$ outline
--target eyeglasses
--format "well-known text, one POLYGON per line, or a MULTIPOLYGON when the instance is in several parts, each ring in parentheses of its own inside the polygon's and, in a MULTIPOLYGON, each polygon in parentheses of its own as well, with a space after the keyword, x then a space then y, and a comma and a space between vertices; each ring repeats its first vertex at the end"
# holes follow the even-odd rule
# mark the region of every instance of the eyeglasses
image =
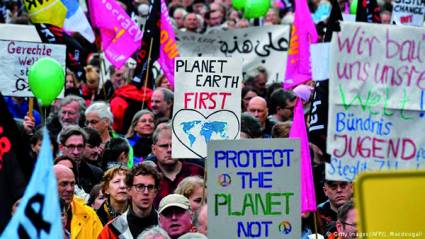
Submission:
POLYGON ((148 192, 152 192, 157 189, 156 188, 155 185, 149 184, 148 185, 142 184, 137 184, 133 185, 133 186, 137 192, 145 192, 146 189, 148 192))
POLYGON ((164 149, 172 148, 172 144, 161 144, 157 145, 159 148, 164 149))
POLYGON ((341 222, 341 224, 350 226, 355 227, 357 227, 357 223, 351 223, 353 224, 345 222, 341 222))
POLYGON ((80 145, 63 145, 67 148, 73 150, 77 149, 79 151, 83 150, 85 146, 82 144, 78 144, 80 145))
POLYGON ((86 126, 91 125, 95 125, 101 121, 98 120, 89 120, 85 122, 85 124, 86 126))

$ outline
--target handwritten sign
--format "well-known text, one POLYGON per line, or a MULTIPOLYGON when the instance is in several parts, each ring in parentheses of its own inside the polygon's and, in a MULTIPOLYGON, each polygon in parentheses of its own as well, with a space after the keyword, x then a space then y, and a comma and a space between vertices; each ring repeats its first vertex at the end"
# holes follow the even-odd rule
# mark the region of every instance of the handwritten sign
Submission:
MULTIPOLYGON (((4 95, 12 96, 29 97, 33 96, 28 84, 28 73, 30 68, 39 58, 50 57, 58 61, 65 70, 65 55, 66 47, 63 45, 38 43, 14 41, 0 41, 0 55, 1 59, 0 66, 0 90, 4 95)), ((63 97, 63 90, 62 92, 59 97, 63 97)))
POLYGON ((399 25, 422 26, 424 22, 425 6, 425 2, 419 0, 415 1, 407 0, 395 0, 392 2, 393 6, 392 17, 392 21, 399 25))
POLYGON ((241 97, 241 89, 242 77, 241 60, 233 58, 183 58, 176 58, 175 67, 175 76, 176 80, 175 89, 175 95, 172 124, 173 132, 172 141, 173 145, 172 150, 172 156, 179 158, 205 158, 207 155, 207 144, 210 140, 225 139, 238 139, 240 131, 241 97))
POLYGON ((269 26, 255 27, 233 30, 221 31, 220 33, 208 34, 199 34, 177 31, 176 34, 178 47, 181 56, 190 57, 205 57, 209 56, 216 57, 239 57, 243 59, 243 76, 259 66, 265 67, 268 73, 268 83, 284 81, 286 67, 287 55, 289 47, 289 40, 290 26, 281 25, 279 26, 269 26))
POLYGON ((329 113, 327 151, 331 156, 331 160, 326 169, 326 177, 330 179, 352 181, 361 171, 392 169, 417 169, 425 167, 425 137, 423 133, 425 129, 425 43, 425 29, 412 27, 358 23, 342 23, 342 31, 334 36, 331 47, 329 94, 329 113))
POLYGON ((207 170, 209 178, 208 183, 208 231, 212 232, 207 237, 212 239, 231 238, 300 238, 301 234, 300 203, 300 161, 299 140, 291 139, 257 139, 251 140, 211 141, 208 146, 208 153, 207 170))

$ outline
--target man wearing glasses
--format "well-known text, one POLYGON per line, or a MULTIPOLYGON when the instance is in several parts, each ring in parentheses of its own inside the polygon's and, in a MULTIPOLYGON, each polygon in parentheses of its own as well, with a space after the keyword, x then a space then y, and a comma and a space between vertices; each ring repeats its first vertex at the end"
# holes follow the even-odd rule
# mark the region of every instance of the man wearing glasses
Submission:
POLYGON ((156 211, 153 207, 153 203, 158 191, 158 188, 161 177, 159 173, 154 166, 148 163, 141 163, 132 169, 126 177, 126 183, 131 201, 129 209, 124 213, 107 224, 103 229, 98 239, 106 238, 110 239, 121 238, 138 238, 136 237, 147 228, 158 224, 158 215, 156 211))
POLYGON ((78 126, 71 125, 66 127, 65 127, 59 136, 60 142, 59 148, 62 155, 70 157, 76 164, 77 166, 76 170, 77 174, 75 177, 77 181, 77 185, 83 188, 86 193, 89 193, 93 187, 95 185, 100 182, 103 174, 103 171, 99 168, 90 164, 83 160, 83 153, 86 145, 87 137, 87 133, 83 129, 78 126))
POLYGON ((319 224, 322 234, 328 234, 336 232, 336 227, 337 215, 338 209, 352 198, 353 191, 352 188, 352 183, 343 181, 335 181, 325 180, 323 188, 325 194, 328 200, 318 205, 317 209, 319 218, 319 224))
POLYGON ((353 201, 350 200, 339 208, 338 211, 336 226, 338 239, 348 239, 357 238, 357 221, 356 212, 354 206, 353 201))

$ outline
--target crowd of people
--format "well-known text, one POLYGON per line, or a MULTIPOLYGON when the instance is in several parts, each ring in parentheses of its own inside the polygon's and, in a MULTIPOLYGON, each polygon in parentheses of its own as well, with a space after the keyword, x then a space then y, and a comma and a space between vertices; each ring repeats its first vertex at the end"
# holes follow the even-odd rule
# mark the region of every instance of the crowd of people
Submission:
MULTIPOLYGON (((128 65, 118 68, 112 66, 108 69, 107 80, 101 80, 101 66, 99 58, 95 55, 88 59, 84 77, 78 77, 70 69, 66 71, 65 97, 55 102, 45 120, 39 107, 29 114, 28 100, 17 97, 5 97, 9 109, 29 143, 28 164, 23 170, 27 180, 39 153, 43 135, 41 129, 43 120, 49 131, 54 157, 54 169, 57 179, 65 238, 164 238, 206 238, 208 229, 207 205, 206 196, 208 191, 204 179, 205 163, 198 159, 182 159, 172 157, 172 129, 170 123, 172 116, 174 98, 173 87, 164 75, 157 74, 155 82, 144 88, 131 83, 133 68, 128 65)), ((282 89, 280 84, 268 84, 267 70, 260 66, 245 76, 242 92, 241 138, 285 138, 289 135, 297 96, 293 91, 282 89)), ((322 147, 310 143, 318 209, 318 232, 328 238, 356 238, 356 215, 352 201, 353 191, 351 182, 325 180, 324 167, 327 156, 322 147)), ((232 8, 231 2, 226 0, 172 0, 168 2, 170 16, 176 30, 200 33, 212 33, 230 29, 249 27, 259 23, 244 18, 242 13, 232 8)), ((8 23, 29 24, 29 19, 19 1, 3 0, 0 4, 0 22, 8 23)), ((292 24, 294 2, 282 0, 283 7, 279 8, 272 6, 264 18, 262 24, 292 24)), ((319 35, 323 35, 323 25, 332 10, 328 0, 308 1, 319 35)), ((146 20, 149 9, 149 0, 121 1, 121 5, 142 25, 146 20)), ((300 215, 303 221, 303 237, 315 232, 313 214, 300 215)), ((380 2, 382 23, 389 23, 391 18, 391 1, 380 2)), ((306 118, 308 123, 311 101, 312 96, 303 102, 306 118)), ((342 12, 346 12, 351 2, 338 0, 342 12)), ((305 83, 314 90, 314 81, 305 83)), ((9 210, 12 214, 19 200, 9 210)))

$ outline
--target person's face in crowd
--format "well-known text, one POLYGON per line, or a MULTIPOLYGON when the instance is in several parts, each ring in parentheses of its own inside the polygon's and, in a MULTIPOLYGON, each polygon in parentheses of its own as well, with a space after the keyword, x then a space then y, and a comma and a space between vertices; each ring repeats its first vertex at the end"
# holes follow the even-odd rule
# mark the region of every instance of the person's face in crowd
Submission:
POLYGON ((100 190, 99 193, 91 206, 92 208, 96 210, 100 208, 105 201, 106 199, 105 195, 102 192, 102 190, 100 190))
POLYGON ((323 188, 325 194, 328 198, 330 200, 331 206, 332 206, 336 209, 337 209, 351 198, 352 194, 352 184, 347 182, 341 181, 326 181, 323 188))
POLYGON ((381 16, 381 20, 382 24, 391 24, 391 13, 387 11, 383 11, 385 12, 382 12, 380 16, 381 16))
POLYGON ((156 144, 152 145, 152 151, 154 155, 155 155, 157 159, 159 164, 164 165, 170 165, 168 166, 174 165, 177 163, 177 159, 172 158, 171 154, 172 150, 171 139, 171 130, 162 130, 158 136, 158 140, 156 144))
POLYGON ((265 25, 273 25, 280 24, 280 20, 278 12, 275 9, 271 8, 267 13, 267 14, 265 18, 265 25))
POLYGON ((133 209, 144 211, 151 209, 154 200, 157 194, 157 187, 155 183, 154 177, 150 175, 138 175, 134 177, 132 186, 129 190, 129 194, 131 198, 133 209))
POLYGON ((108 196, 109 194, 110 200, 117 202, 123 202, 127 201, 128 197, 128 192, 127 187, 125 183, 125 177, 126 177, 125 173, 121 171, 121 172, 116 173, 110 181, 109 181, 107 189, 106 188, 105 192, 108 196))
POLYGON ((197 229, 199 233, 201 233, 207 236, 208 230, 208 209, 207 205, 204 205, 200 210, 198 217, 198 222, 199 224, 197 229))
POLYGON ((267 104, 264 99, 263 99, 259 97, 253 97, 249 102, 247 107, 247 111, 253 116, 257 118, 259 120, 261 125, 263 126, 265 125, 268 113, 267 104))
POLYGON ((65 142, 65 144, 61 145, 60 144, 60 149, 63 154, 64 155, 69 157, 73 160, 76 161, 80 161, 85 147, 83 136, 79 135, 71 135, 65 142))
POLYGON ((78 125, 78 123, 80 116, 80 106, 78 102, 77 101, 73 101, 68 104, 62 106, 62 107, 59 111, 59 120, 63 128, 69 125, 78 125))
POLYGON ((37 140, 36 144, 32 145, 31 146, 33 152, 37 155, 38 155, 41 147, 42 141, 40 138, 39 140, 37 140))
POLYGON ((184 16, 182 12, 178 11, 177 10, 174 14, 174 19, 176 23, 177 27, 178 29, 179 27, 179 29, 184 27, 184 16))
POLYGON ((156 90, 152 95, 152 100, 151 98, 152 104, 152 111, 154 114, 155 115, 159 116, 163 116, 171 109, 171 105, 167 103, 164 99, 164 98, 163 94, 161 90, 156 90))
POLYGON ((212 26, 216 26, 221 24, 223 17, 221 12, 217 11, 214 11, 210 13, 209 25, 212 26))
POLYGON ((141 136, 151 136, 154 130, 154 118, 152 114, 143 114, 139 119, 134 129, 137 134, 141 136))
POLYGON ((193 4, 193 0, 183 0, 182 2, 184 7, 186 8, 192 5, 193 4))
POLYGON ((94 68, 93 70, 98 74, 92 73, 88 75, 91 77, 87 77, 86 75, 86 80, 87 88, 91 89, 89 90, 94 90, 98 89, 99 85, 100 77, 99 72, 100 74, 100 71, 98 67, 92 67, 94 68))
POLYGON ((75 85, 72 75, 68 75, 70 74, 66 75, 66 82, 65 87, 66 89, 70 89, 75 88, 75 85))
POLYGON ((188 32, 189 31, 194 32, 198 29, 199 23, 197 18, 195 14, 193 13, 188 13, 184 21, 184 25, 188 32))
POLYGON ((249 102, 253 97, 257 96, 257 93, 253 91, 248 91, 243 98, 243 111, 245 112, 247 108, 249 102))
POLYGON ((116 89, 124 85, 125 85, 125 80, 124 76, 126 72, 126 68, 125 67, 121 67, 121 68, 115 70, 114 74, 111 76, 111 80, 114 88, 116 89))
POLYGON ((159 87, 166 88, 172 90, 172 87, 169 81, 165 76, 162 80, 160 85, 159 86, 159 87))
POLYGON ((265 74, 260 72, 255 78, 254 83, 253 81, 253 86, 261 92, 264 92, 266 89, 267 78, 265 74))
POLYGON ((173 206, 168 208, 167 208, 160 214, 159 219, 159 224, 168 234, 172 238, 177 238, 182 235, 186 233, 191 231, 192 227, 192 214, 190 210, 186 210, 182 208, 173 206))
POLYGON ((202 205, 200 204, 202 203, 203 189, 201 186, 197 186, 191 196, 188 198, 191 205, 191 207, 193 211, 197 211, 202 205))
POLYGON ((101 150, 98 144, 97 146, 93 145, 92 145, 88 143, 85 146, 83 153, 83 157, 88 160, 92 161, 96 161, 98 160, 101 153, 101 150))
POLYGON ((109 120, 105 118, 100 118, 99 113, 95 112, 88 112, 90 113, 86 113, 86 123, 87 127, 92 128, 98 131, 99 134, 102 135, 109 130, 109 120))
POLYGON ((75 179, 73 174, 71 170, 66 170, 60 169, 62 170, 57 170, 55 173, 57 178, 58 188, 59 197, 63 199, 66 205, 69 205, 73 199, 75 184, 75 179))
POLYGON ((282 121, 291 120, 293 115, 294 109, 296 103, 296 99, 292 100, 287 100, 286 104, 287 103, 285 108, 279 108, 277 112, 277 113, 282 120, 282 121))
POLYGON ((348 239, 357 238, 357 221, 356 210, 352 209, 347 213, 347 217, 345 221, 337 221, 336 225, 337 229, 338 235, 341 239, 348 239))

